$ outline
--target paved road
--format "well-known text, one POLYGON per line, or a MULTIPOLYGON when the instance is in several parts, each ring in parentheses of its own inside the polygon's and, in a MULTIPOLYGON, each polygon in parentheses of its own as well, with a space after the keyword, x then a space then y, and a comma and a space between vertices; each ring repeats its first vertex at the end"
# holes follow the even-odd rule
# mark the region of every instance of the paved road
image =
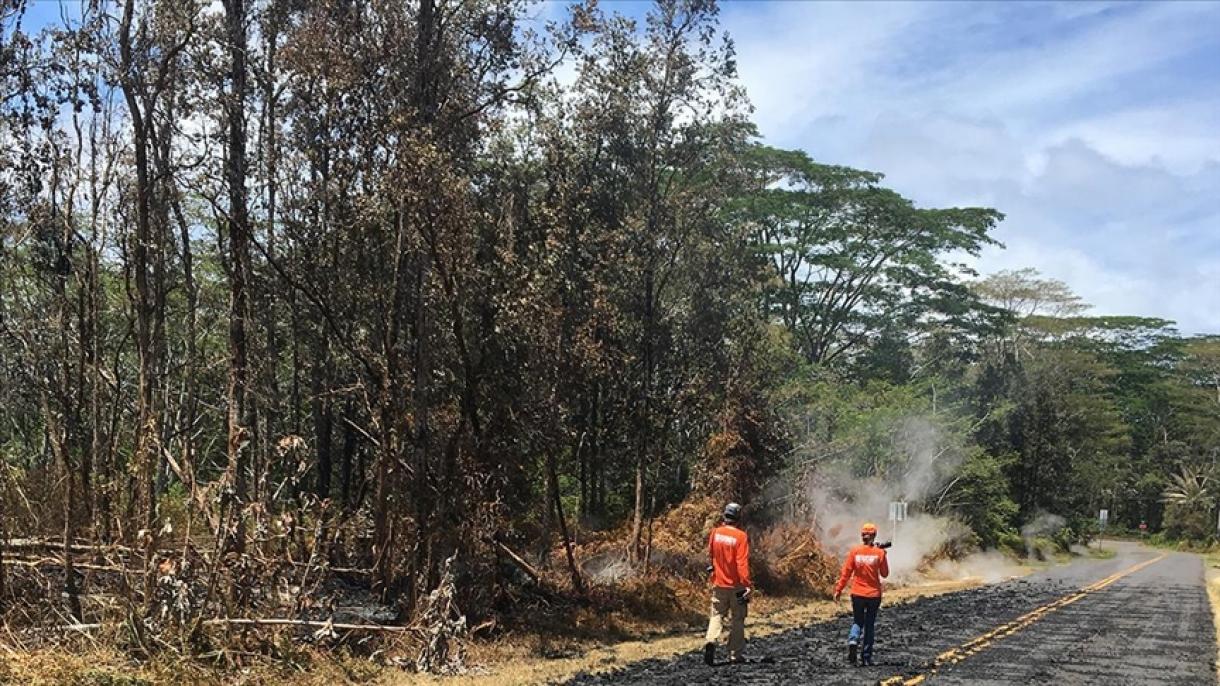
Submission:
POLYGON ((578 676, 570 685, 630 684, 634 685, 745 684, 993 684, 1215 684, 1216 643, 1201 558, 1191 554, 1160 552, 1131 543, 1106 543, 1118 551, 1110 560, 1083 559, 1022 579, 883 608, 878 620, 877 667, 855 669, 845 664, 844 643, 850 620, 847 616, 751 642, 749 664, 704 666, 697 650, 699 638, 692 638, 692 653, 628 665, 609 674, 578 676))

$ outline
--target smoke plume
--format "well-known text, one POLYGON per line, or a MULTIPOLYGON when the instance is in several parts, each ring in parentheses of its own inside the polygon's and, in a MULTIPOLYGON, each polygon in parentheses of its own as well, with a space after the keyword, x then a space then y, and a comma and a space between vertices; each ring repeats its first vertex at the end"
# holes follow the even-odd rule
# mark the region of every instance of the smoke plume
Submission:
MULTIPOLYGON (((889 435, 889 445, 882 448, 891 458, 889 463, 871 470, 879 475, 862 479, 852 473, 860 468, 860 454, 842 450, 840 459, 819 465, 809 484, 807 495, 814 512, 814 526, 826 549, 839 557, 860 541, 859 530, 863 522, 874 522, 879 528, 877 541, 893 540, 893 546, 888 551, 891 582, 901 583, 915 578, 926 561, 950 542, 970 536, 968 528, 951 518, 929 514, 925 510, 934 503, 960 466, 963 454, 956 446, 946 443, 937 427, 923 418, 914 417, 903 420, 889 435), (889 522, 889 502, 902 501, 909 503, 907 520, 897 523, 889 522)), ((1012 572, 1012 564, 981 557, 976 560, 940 565, 936 572, 956 578, 979 576, 1002 578, 1012 572)))
POLYGON ((1041 551, 1037 550, 1037 538, 1051 535, 1066 527, 1066 521, 1063 517, 1047 512, 1038 512, 1034 518, 1021 528, 1021 535, 1024 540, 1027 555, 1041 555, 1041 551))

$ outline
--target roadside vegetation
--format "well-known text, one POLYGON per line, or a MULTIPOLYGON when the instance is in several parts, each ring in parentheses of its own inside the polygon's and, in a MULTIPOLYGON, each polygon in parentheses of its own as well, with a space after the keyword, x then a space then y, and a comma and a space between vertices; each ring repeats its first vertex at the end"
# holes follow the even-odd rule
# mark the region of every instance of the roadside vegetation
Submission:
POLYGON ((823 599, 836 571, 837 540, 858 514, 885 520, 884 499, 904 499, 935 535, 913 569, 987 549, 1035 558, 1091 539, 1104 508, 1111 527, 1193 544, 1215 541, 1220 451, 1220 337, 1182 337, 1169 320, 1095 315, 1063 284, 1029 269, 981 275, 968 266, 993 238, 1003 207, 923 207, 887 187, 882 173, 834 166, 759 140, 713 2, 661 0, 639 21, 590 2, 545 25, 515 0, 339 2, 90 2, 46 26, 31 26, 25 0, 0 0, 0 619, 0 680, 52 673, 41 656, 100 650, 115 670, 71 672, 80 684, 237 679, 310 683, 467 672, 499 645, 527 645, 544 657, 702 621, 706 533, 725 501, 744 502, 759 586, 775 608, 823 599), (884 496, 880 508, 860 500, 860 489, 884 496))
POLYGON ((1213 550, 1204 556, 1205 564, 1205 576, 1208 596, 1210 600, 1217 645, 1216 653, 1217 657, 1214 668, 1220 676, 1220 552, 1213 550))

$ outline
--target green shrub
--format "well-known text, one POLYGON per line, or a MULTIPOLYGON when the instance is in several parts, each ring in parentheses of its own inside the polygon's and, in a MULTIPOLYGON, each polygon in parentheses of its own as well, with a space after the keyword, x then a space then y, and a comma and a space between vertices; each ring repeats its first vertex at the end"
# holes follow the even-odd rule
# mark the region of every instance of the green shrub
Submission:
POLYGON ((1027 542, 1027 554, 1040 561, 1045 561, 1054 556, 1055 552, 1061 552, 1060 548, 1054 539, 1046 536, 1035 536, 1027 542))
POLYGON ((1018 557, 1025 557, 1027 553, 1025 541, 1016 531, 1010 529, 1005 531, 1001 531, 997 536, 997 547, 1002 551, 1010 553, 1018 557))
POLYGON ((175 532, 185 531, 188 516, 189 496, 184 485, 180 481, 175 481, 168 486, 159 498, 158 507, 160 522, 159 526, 163 526, 168 523, 175 532))
POLYGON ((1072 527, 1064 527, 1051 534, 1050 539, 1056 549, 1060 552, 1069 553, 1073 544, 1081 543, 1081 538, 1072 527))
POLYGON ((1214 530, 1214 522, 1210 512, 1200 507, 1191 508, 1177 503, 1169 503, 1165 508, 1164 528, 1168 538, 1176 540, 1189 540, 1199 542, 1203 542, 1212 538, 1214 530))

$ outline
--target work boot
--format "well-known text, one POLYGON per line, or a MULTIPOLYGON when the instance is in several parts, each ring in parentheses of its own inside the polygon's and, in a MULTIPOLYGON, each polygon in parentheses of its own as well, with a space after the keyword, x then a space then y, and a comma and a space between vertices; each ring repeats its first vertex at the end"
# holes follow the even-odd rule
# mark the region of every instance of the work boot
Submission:
POLYGON ((874 666, 872 655, 867 657, 862 657, 861 662, 861 666, 874 666))
POLYGON ((849 662, 854 666, 857 662, 857 643, 853 641, 848 643, 848 656, 849 662))
POLYGON ((706 665, 710 666, 714 665, 715 659, 715 643, 709 642, 705 644, 703 652, 704 654, 704 661, 706 665))

